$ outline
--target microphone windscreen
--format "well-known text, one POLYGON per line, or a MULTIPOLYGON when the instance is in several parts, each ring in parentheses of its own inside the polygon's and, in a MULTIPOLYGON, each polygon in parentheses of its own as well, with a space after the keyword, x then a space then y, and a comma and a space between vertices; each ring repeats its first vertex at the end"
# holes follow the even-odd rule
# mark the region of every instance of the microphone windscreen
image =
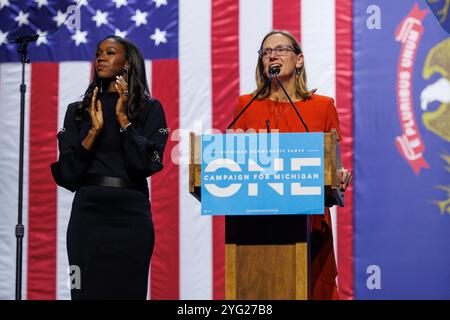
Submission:
POLYGON ((270 66, 268 71, 270 76, 275 76, 279 74, 280 72, 280 67, 278 66, 270 66))

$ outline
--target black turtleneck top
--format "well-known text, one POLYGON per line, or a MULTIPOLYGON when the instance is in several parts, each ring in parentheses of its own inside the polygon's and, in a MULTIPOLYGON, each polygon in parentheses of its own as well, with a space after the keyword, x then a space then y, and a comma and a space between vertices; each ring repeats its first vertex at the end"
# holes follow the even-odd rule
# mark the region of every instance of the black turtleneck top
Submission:
POLYGON ((99 98, 102 104, 104 122, 103 127, 96 140, 91 150, 87 150, 81 145, 91 126, 91 121, 89 116, 80 121, 74 118, 80 102, 69 104, 64 121, 64 128, 57 134, 60 154, 57 162, 51 164, 52 174, 57 184, 72 191, 77 190, 86 174, 114 177, 136 181, 141 181, 162 169, 162 159, 169 132, 167 125, 163 108, 159 101, 155 99, 149 99, 136 119, 131 120, 132 124, 122 131, 115 115, 115 108, 119 95, 115 92, 102 93, 99 98))

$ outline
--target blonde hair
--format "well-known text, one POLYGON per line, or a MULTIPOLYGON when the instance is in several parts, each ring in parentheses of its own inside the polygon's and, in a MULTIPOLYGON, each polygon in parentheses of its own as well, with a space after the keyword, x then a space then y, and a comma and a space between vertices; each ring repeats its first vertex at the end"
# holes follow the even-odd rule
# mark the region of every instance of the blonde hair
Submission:
MULTIPOLYGON (((310 90, 307 89, 307 78, 304 63, 301 67, 296 70, 296 82, 295 80, 296 93, 304 100, 309 99, 316 89, 310 90)), ((297 55, 302 53, 301 47, 298 42, 293 35, 289 32, 285 30, 271 30, 263 39, 261 43, 260 49, 261 49, 266 39, 270 36, 276 34, 280 34, 286 37, 291 41, 291 45, 295 54, 297 55)), ((259 56, 256 68, 256 79, 257 89, 251 94, 255 95, 262 87, 266 85, 269 79, 264 72, 264 68, 261 55, 259 56)), ((271 94, 271 86, 268 86, 259 94, 258 99, 263 99, 267 97, 271 94)))

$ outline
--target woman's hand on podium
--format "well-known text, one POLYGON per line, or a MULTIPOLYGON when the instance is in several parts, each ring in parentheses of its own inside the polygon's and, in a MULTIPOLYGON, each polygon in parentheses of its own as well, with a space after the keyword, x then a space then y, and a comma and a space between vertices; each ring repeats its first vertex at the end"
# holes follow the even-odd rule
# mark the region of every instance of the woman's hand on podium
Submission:
POLYGON ((339 171, 340 178, 339 187, 340 190, 345 191, 352 180, 352 174, 346 169, 342 167, 339 171))

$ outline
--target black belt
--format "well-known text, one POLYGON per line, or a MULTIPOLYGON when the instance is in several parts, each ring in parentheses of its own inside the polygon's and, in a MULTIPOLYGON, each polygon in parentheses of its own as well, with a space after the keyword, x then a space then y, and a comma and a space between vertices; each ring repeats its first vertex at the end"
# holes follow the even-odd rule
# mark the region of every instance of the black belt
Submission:
POLYGON ((137 182, 125 179, 114 177, 95 175, 87 175, 82 181, 81 185, 84 186, 94 185, 110 187, 131 189, 143 192, 145 194, 148 196, 148 192, 146 186, 142 183, 137 183, 137 182))

